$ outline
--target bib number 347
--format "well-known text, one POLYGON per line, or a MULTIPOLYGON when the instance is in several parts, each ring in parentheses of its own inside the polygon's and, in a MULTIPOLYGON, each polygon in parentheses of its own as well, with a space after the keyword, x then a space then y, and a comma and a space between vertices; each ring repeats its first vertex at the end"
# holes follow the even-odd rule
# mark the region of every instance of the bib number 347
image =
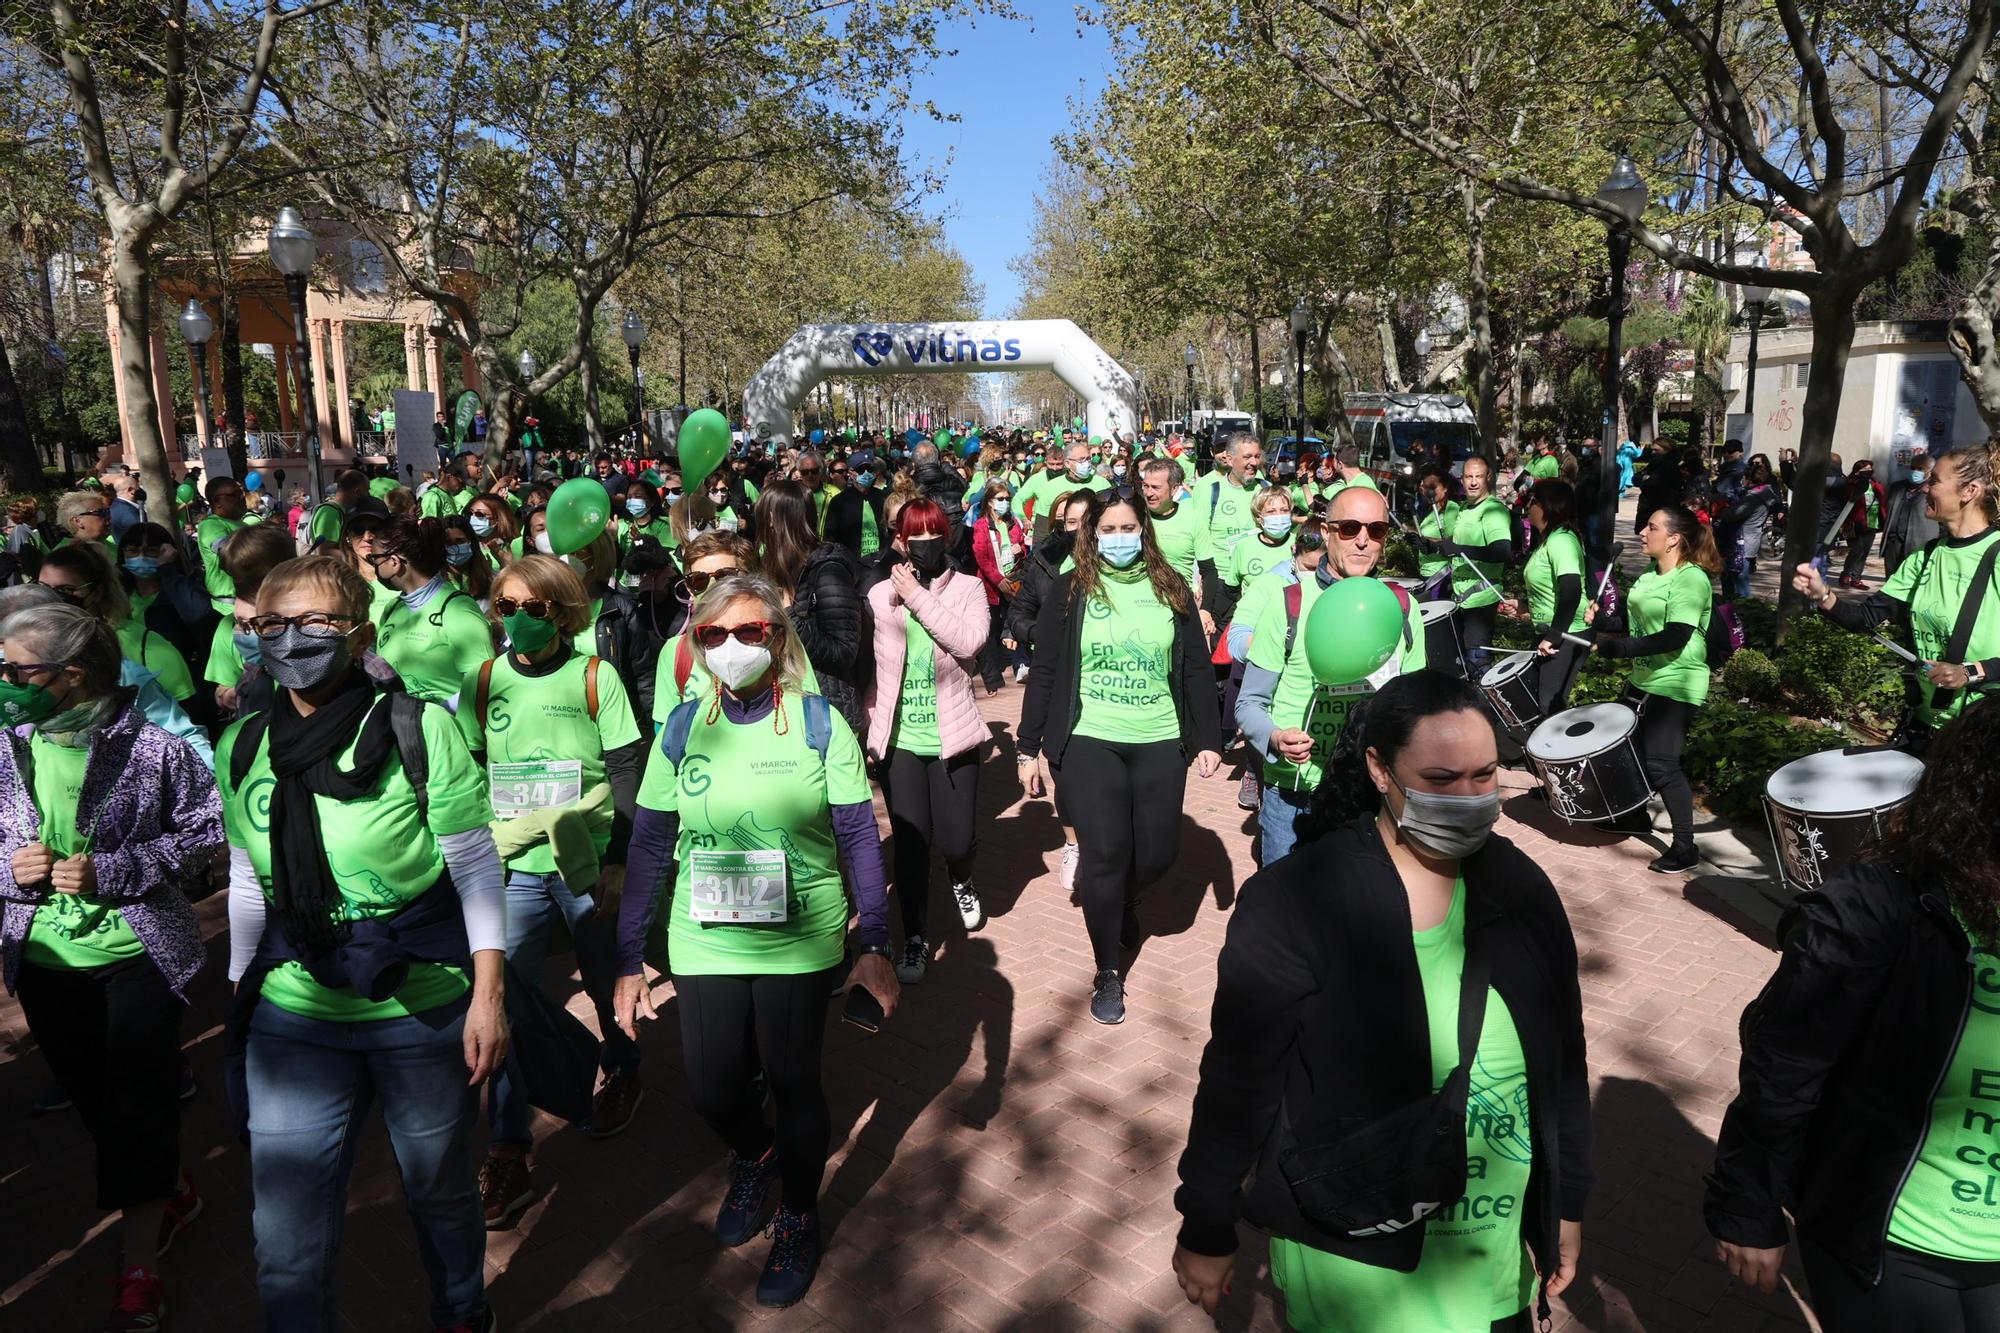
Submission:
POLYGON ((788 886, 785 854, 780 850, 747 850, 694 849, 690 854, 690 916, 697 922, 713 924, 765 924, 786 922, 788 913, 788 886))

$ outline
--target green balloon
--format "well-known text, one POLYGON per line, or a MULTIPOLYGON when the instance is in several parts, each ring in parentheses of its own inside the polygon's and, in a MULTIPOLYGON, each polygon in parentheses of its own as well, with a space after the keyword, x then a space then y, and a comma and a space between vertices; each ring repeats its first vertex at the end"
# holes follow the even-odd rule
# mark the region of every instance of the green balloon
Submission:
POLYGON ((183 482, 178 487, 176 491, 176 502, 182 504, 191 504, 197 499, 197 492, 193 485, 183 482))
POLYGON ((1304 625, 1307 662, 1316 681, 1326 686, 1340 686, 1362 681, 1388 661, 1400 642, 1404 626, 1404 612, 1394 589, 1371 577, 1348 577, 1338 580, 1317 596, 1304 625))
POLYGON ((731 442, 731 433, 728 419, 720 412, 711 408, 703 408, 690 413, 679 429, 677 447, 684 485, 690 488, 698 487, 727 455, 731 442))
POLYGON ((563 483, 552 495, 546 508, 547 531, 553 553, 559 556, 574 553, 591 544, 604 529, 610 513, 610 498, 604 486, 592 477, 578 477, 563 483))
POLYGON ((1086 426, 1085 417, 1079 416, 1074 418, 1073 423, 1074 430, 1084 430, 1086 426))

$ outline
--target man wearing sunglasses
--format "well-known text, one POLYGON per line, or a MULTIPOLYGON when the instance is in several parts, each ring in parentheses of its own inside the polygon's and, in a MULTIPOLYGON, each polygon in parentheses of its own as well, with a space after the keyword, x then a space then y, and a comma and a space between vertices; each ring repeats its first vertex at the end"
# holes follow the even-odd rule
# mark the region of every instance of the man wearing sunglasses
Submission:
POLYGON ((1331 501, 1323 555, 1299 551, 1293 559, 1298 578, 1295 595, 1289 588, 1265 601, 1250 641, 1242 686, 1237 697, 1235 719, 1252 748, 1264 758, 1264 787, 1259 809, 1259 865, 1268 865, 1289 853, 1296 843, 1296 819, 1307 809, 1351 709, 1397 674, 1424 669, 1427 658, 1415 603, 1402 595, 1404 623, 1399 642, 1388 660, 1365 680, 1333 686, 1318 684, 1306 659, 1305 637, 1300 631, 1317 597, 1341 579, 1373 576, 1392 528, 1385 500, 1378 491, 1348 486, 1331 501))

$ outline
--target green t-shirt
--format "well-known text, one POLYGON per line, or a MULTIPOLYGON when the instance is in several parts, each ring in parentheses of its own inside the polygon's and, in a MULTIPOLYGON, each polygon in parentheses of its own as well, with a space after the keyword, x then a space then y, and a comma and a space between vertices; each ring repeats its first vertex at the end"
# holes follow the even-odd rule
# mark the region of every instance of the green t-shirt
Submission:
POLYGON ((1572 529, 1558 528, 1548 532, 1525 563, 1524 575, 1529 597, 1530 616, 1534 625, 1551 627, 1553 632, 1580 632, 1586 627, 1585 614, 1588 596, 1579 600, 1569 626, 1551 626, 1557 604, 1557 582, 1562 576, 1573 575, 1583 580, 1585 572, 1581 539, 1572 529))
POLYGON ((1254 633, 1272 600, 1282 600, 1283 589, 1299 579, 1292 560, 1286 560, 1259 576, 1246 582, 1234 611, 1234 624, 1251 629, 1254 633))
POLYGON ((639 797, 641 806, 680 815, 672 899, 667 905, 671 966, 675 975, 812 973, 840 964, 848 913, 830 807, 871 801, 860 745, 839 711, 829 708, 831 734, 825 760, 809 746, 800 700, 786 693, 782 734, 773 715, 740 725, 723 716, 710 723, 708 708, 696 709, 682 761, 677 767, 658 744, 653 745, 639 797), (692 850, 726 851, 783 850, 787 869, 787 920, 768 924, 711 924, 695 920, 691 913, 692 850))
POLYGON ((1285 537, 1275 544, 1270 543, 1260 529, 1257 535, 1239 540, 1232 549, 1225 564, 1219 567, 1224 583, 1241 589, 1291 558, 1296 534, 1295 526, 1285 537))
POLYGON ((1200 478, 1193 484, 1191 496, 1184 503, 1194 510, 1199 527, 1196 558, 1215 562, 1219 574, 1226 558, 1238 542, 1259 530, 1254 510, 1254 498, 1264 488, 1255 479, 1243 486, 1236 485, 1224 471, 1216 471, 1200 478))
POLYGON ((643 527, 626 517, 618 524, 617 539, 620 551, 629 551, 635 539, 640 536, 652 537, 667 549, 676 549, 679 545, 679 540, 673 532, 671 523, 664 513, 643 527))
POLYGON ((1925 1253, 1966 1262, 2000 1262, 2000 1160, 1996 1160, 1994 1117, 2000 1116, 2000 957, 1979 949, 1972 960, 1973 990, 1967 1022, 1931 1104, 1929 1124, 1921 1149, 1892 1211, 1888 1232, 1889 1241, 1925 1253))
POLYGON ((1201 517, 1189 502, 1170 502, 1171 507, 1164 516, 1158 512, 1151 513, 1155 541, 1169 564, 1187 580, 1191 588, 1196 584, 1197 550, 1201 537, 1201 517))
POLYGON ((1142 563, 1125 572, 1103 568, 1100 593, 1087 601, 1079 648, 1079 711, 1072 733, 1103 740, 1142 744, 1179 737, 1179 716, 1169 687, 1175 628, 1172 610, 1157 599, 1142 563))
POLYGON ((1667 624, 1689 624, 1695 628, 1687 643, 1677 652, 1634 658, 1629 684, 1645 692, 1695 705, 1705 702, 1710 682, 1705 637, 1709 625, 1714 589, 1709 575, 1697 565, 1683 561, 1667 576, 1652 568, 1633 583, 1628 596, 1628 621, 1634 637, 1659 633, 1667 624))
POLYGON ((1341 491, 1353 487, 1379 492, 1379 486, 1373 477, 1357 468, 1326 487, 1323 498, 1330 499, 1341 491))
POLYGON ((685 688, 679 685, 677 663, 686 641, 686 632, 682 631, 664 641, 656 666, 653 720, 656 724, 663 724, 675 706, 689 698, 708 697, 714 690, 714 679, 697 662, 690 650, 687 654, 687 678, 685 688))
POLYGON ((233 613, 220 620, 212 633, 211 644, 204 673, 205 680, 216 685, 233 688, 240 684, 245 673, 245 666, 234 639, 234 624, 233 613))
MULTIPOLYGON (((184 657, 174 645, 162 635, 147 628, 141 617, 134 615, 115 631, 122 655, 141 664, 158 678, 159 686, 178 702, 188 700, 194 693, 192 674, 184 657)), ((228 603, 234 608, 233 594, 228 603)))
POLYGON ((1302 791, 1315 790, 1353 705, 1371 695, 1395 675, 1422 670, 1427 664, 1424 631, 1414 599, 1405 612, 1405 631, 1388 660, 1367 680, 1336 686, 1319 685, 1307 660, 1305 627, 1314 603, 1323 592, 1316 574, 1301 579, 1300 611, 1297 632, 1292 633, 1282 588, 1264 603, 1247 658, 1250 664, 1279 675, 1270 710, 1275 728, 1305 730, 1313 739, 1312 756, 1301 766, 1280 758, 1268 759, 1264 766, 1265 783, 1302 791), (1288 632, 1291 636, 1291 653, 1285 651, 1288 632))
POLYGON ((441 589, 421 611, 411 609, 396 595, 378 603, 373 615, 378 626, 378 653, 394 667, 412 695, 430 702, 443 702, 455 696, 468 675, 494 654, 493 636, 475 601, 456 589, 441 589))
POLYGON ((1559 459, 1552 455, 1537 455, 1528 462, 1526 469, 1530 476, 1537 480, 1551 479, 1559 476, 1561 468, 1559 459))
MULTIPOLYGON (((392 915, 432 886, 445 869, 438 839, 484 826, 493 820, 485 773, 474 763, 452 717, 438 706, 423 709, 422 726, 429 768, 427 818, 420 819, 414 791, 393 748, 372 794, 345 801, 323 796, 314 797, 329 865, 339 893, 344 920, 392 915)), ((329 1021, 370 1021, 419 1013, 456 999, 469 985, 460 967, 414 963, 402 988, 386 1001, 372 1002, 352 989, 321 986, 297 961, 275 967, 263 983, 263 998, 291 1012, 329 1021)), ((243 724, 229 726, 217 747, 217 772, 229 845, 246 851, 267 901, 271 894, 270 812, 275 781, 269 763, 269 732, 264 732, 239 788, 231 780, 233 751, 243 724)), ((339 757, 342 768, 353 764, 352 746, 339 757)), ((389 707, 386 695, 375 707, 389 707)))
POLYGON ((937 709, 935 648, 933 638, 906 606, 903 615, 906 633, 906 652, 890 745, 914 755, 934 757, 941 753, 937 709))
MULTIPOLYGON (((84 969, 103 966, 142 953, 144 948, 118 908, 88 896, 52 892, 34 911, 23 946, 24 960, 47 968, 84 969)), ((57 860, 88 850, 89 838, 81 835, 75 824, 89 756, 89 747, 62 747, 34 733, 29 742, 33 770, 32 797, 41 822, 37 838, 57 860)))
MULTIPOLYGON (((1440 540, 1449 540, 1456 529, 1457 519, 1463 507, 1456 501, 1447 501, 1441 513, 1425 505, 1417 524, 1419 535, 1440 540)), ((1453 562, 1443 555, 1420 555, 1418 568, 1420 576, 1428 579, 1453 562)))
MULTIPOLYGON (((1533 1159, 1525 1052, 1512 1016, 1500 994, 1489 987, 1472 1073, 1467 1112, 1467 1189, 1464 1195, 1426 1220, 1420 1264, 1409 1274, 1363 1263, 1276 1237, 1271 1242, 1272 1275, 1285 1296, 1286 1318, 1293 1328, 1358 1333, 1480 1333, 1528 1308, 1537 1278, 1522 1236, 1522 1215, 1533 1159)), ((1434 1087, 1440 1088, 1458 1062, 1457 1023, 1464 958, 1465 885, 1460 879, 1444 922, 1412 933, 1427 1018, 1434 1087)))
POLYGON ((464 488, 456 495, 448 494, 441 484, 429 487, 419 499, 419 514, 423 517, 448 518, 458 514, 471 502, 472 494, 470 487, 464 488))
MULTIPOLYGON (((1463 547, 1479 548, 1498 541, 1511 541, 1513 534, 1512 512, 1496 497, 1488 496, 1477 504, 1462 509, 1456 519, 1450 540, 1463 547)), ((1454 598, 1465 608, 1473 609, 1496 604, 1500 598, 1472 571, 1476 568, 1496 589, 1502 577, 1503 565, 1498 562, 1471 560, 1462 556, 1452 558, 1454 598)))
POLYGON ((308 547, 323 542, 339 544, 344 533, 344 519, 342 510, 338 504, 324 501, 313 509, 308 524, 308 547))
POLYGON ((196 540, 202 561, 204 586, 217 610, 225 615, 231 614, 234 598, 234 582, 219 564, 219 548, 232 535, 246 526, 243 522, 210 515, 202 520, 196 530, 196 540))
POLYGON ((390 477, 377 477, 370 479, 367 486, 368 494, 372 497, 378 499, 384 499, 400 485, 396 478, 390 477))
POLYGON ((862 490, 862 501, 860 506, 862 528, 859 553, 862 558, 870 557, 881 549, 880 529, 873 502, 873 487, 862 490))
MULTIPOLYGON (((1925 661, 1941 660, 1978 567, 1991 543, 2000 540, 2000 529, 1993 529, 1958 546, 1948 538, 1940 539, 1927 558, 1920 553, 1906 559, 1881 587, 1882 594, 1908 604, 1914 647, 1925 661)), ((1987 588, 1964 656, 1967 662, 2000 658, 2000 587, 1987 588)), ((1983 691, 1958 691, 1949 707, 1938 711, 1931 703, 1935 688, 1927 676, 1917 677, 1922 699, 1920 717, 1936 726, 1960 714, 1968 701, 1982 697, 1983 691)))
MULTIPOLYGON (((586 685, 587 657, 571 653, 560 666, 544 675, 525 675, 512 654, 495 659, 490 677, 483 730, 475 704, 480 668, 464 679, 456 722, 467 747, 476 754, 483 750, 489 776, 494 765, 550 761, 579 761, 580 796, 608 781, 603 755, 642 739, 617 669, 601 661, 596 676, 598 708, 595 720, 590 717, 586 685)), ((508 869, 537 874, 552 874, 557 868, 550 843, 541 840, 507 863, 508 869)), ((589 821, 600 859, 609 847, 614 811, 606 804, 589 821)), ((573 891, 588 892, 589 885, 573 885, 573 891)))
POLYGON ((1016 508, 1024 524, 1032 522, 1036 516, 1048 518, 1047 507, 1056 495, 1066 493, 1075 483, 1063 484, 1069 481, 1065 471, 1060 469, 1052 474, 1045 468, 1036 468, 1020 486, 1015 496, 1016 508))

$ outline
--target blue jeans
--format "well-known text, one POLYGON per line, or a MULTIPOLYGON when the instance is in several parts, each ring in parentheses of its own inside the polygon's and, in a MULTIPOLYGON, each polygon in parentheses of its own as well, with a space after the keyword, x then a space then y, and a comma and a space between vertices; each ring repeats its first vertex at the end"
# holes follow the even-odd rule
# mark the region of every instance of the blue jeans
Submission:
POLYGON ((1259 806, 1258 820, 1261 837, 1258 858, 1259 866, 1268 866, 1290 853, 1296 845, 1296 825, 1300 816, 1310 808, 1313 796, 1312 790, 1305 788, 1295 791, 1267 780, 1259 806))
MULTIPOLYGON (((597 918, 589 895, 573 895, 559 874, 510 871, 506 882, 507 959, 521 979, 539 984, 550 933, 558 914, 564 919, 575 946, 585 991, 595 1004, 600 1030, 605 1036, 600 1063, 606 1073, 635 1073, 639 1062, 638 1046, 616 1026, 611 1005, 615 986, 615 923, 597 918)), ((489 1104, 493 1143, 526 1149, 532 1146, 532 1107, 504 1067, 493 1081, 489 1104)))
POLYGON ((257 1278, 266 1329, 273 1333, 336 1330, 334 1269, 347 1209, 347 1184, 363 1122, 372 1103, 380 1101, 431 1290, 430 1323, 444 1327, 472 1321, 483 1303, 485 1236, 471 1136, 477 1113, 475 1089, 468 1085, 462 1043, 466 998, 413 1016, 369 1022, 339 1022, 303 1017, 264 1000, 253 1015, 247 1061, 257 1278))

